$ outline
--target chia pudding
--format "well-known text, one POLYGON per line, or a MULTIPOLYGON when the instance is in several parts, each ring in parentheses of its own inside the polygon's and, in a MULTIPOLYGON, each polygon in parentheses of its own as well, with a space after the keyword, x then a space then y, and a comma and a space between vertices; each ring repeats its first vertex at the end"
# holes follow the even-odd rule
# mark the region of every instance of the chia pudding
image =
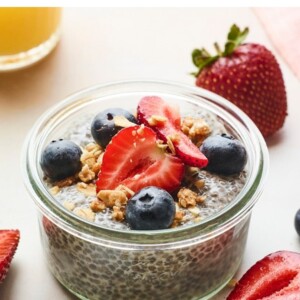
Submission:
MULTIPOLYGON (((245 246, 252 207, 260 193, 267 164, 267 155, 263 139, 251 121, 235 107, 211 93, 197 89, 184 87, 185 92, 179 92, 180 86, 152 82, 140 83, 123 84, 99 87, 79 93, 57 107, 44 116, 32 131, 27 146, 26 169, 27 185, 39 208, 39 221, 43 247, 52 273, 66 288, 82 299, 199 299, 210 298, 229 282, 240 264, 245 246), (246 165, 241 172, 231 175, 218 175, 214 172, 185 165, 180 186, 170 192, 176 204, 176 212, 169 228, 154 230, 134 230, 128 222, 123 208, 135 193, 130 188, 121 190, 126 196, 126 204, 114 202, 111 206, 100 189, 96 194, 97 167, 105 150, 97 146, 91 134, 91 113, 114 106, 114 101, 120 107, 132 111, 142 97, 157 92, 158 87, 162 97, 173 104, 179 105, 182 117, 204 120, 210 131, 192 142, 200 146, 207 137, 224 134, 232 135, 244 145, 248 156, 246 165), (50 180, 44 176, 39 164, 44 149, 50 141, 58 138, 70 139, 82 148, 81 160, 82 164, 76 175, 61 180, 50 180), (84 159, 91 159, 90 153, 95 153, 88 168, 95 171, 93 177, 84 167, 84 159)), ((172 145, 168 145, 167 152, 172 152, 172 145)))

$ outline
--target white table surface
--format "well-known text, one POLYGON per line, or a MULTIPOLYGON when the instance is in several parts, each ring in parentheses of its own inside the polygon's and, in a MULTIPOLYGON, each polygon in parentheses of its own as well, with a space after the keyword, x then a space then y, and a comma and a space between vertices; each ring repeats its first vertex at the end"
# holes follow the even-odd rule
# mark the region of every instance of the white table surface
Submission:
MULTIPOLYGON (((36 119, 49 107, 71 93, 91 85, 109 81, 138 78, 165 79, 194 85, 194 80, 188 73, 194 70, 189 54, 195 47, 206 46, 211 49, 214 41, 223 42, 229 26, 234 22, 242 26, 250 26, 251 30, 248 40, 261 43, 274 50, 257 19, 250 9, 194 9, 161 9, 144 9, 122 8, 68 9, 64 11, 62 40, 56 50, 46 59, 33 67, 17 72, 0 74, 0 169, 0 199, 1 203, 0 218, 0 228, 19 228, 21 232, 21 240, 7 278, 0 288, 0 299, 11 300, 32 300, 75 299, 60 286, 48 271, 43 255, 40 243, 35 208, 23 185, 20 169, 20 154, 24 138, 36 119)), ((263 195, 253 211, 247 246, 238 277, 254 263, 269 253, 282 249, 300 251, 299 239, 294 229, 293 220, 296 210, 300 208, 299 183, 300 153, 300 87, 299 82, 279 58, 285 80, 288 96, 289 114, 283 130, 268 140, 271 164, 268 181, 263 195)), ((226 298, 226 290, 213 299, 220 300, 226 298)))

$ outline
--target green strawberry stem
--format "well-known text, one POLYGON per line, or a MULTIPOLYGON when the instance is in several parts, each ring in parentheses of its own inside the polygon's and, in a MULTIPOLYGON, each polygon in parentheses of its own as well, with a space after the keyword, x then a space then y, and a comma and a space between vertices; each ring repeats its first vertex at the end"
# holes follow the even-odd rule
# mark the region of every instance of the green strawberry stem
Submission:
POLYGON ((213 56, 205 49, 197 49, 193 50, 192 54, 192 58, 193 62, 199 71, 190 73, 196 77, 199 75, 204 68, 212 64, 216 61, 221 57, 230 56, 237 47, 243 43, 249 32, 249 29, 246 27, 242 32, 237 25, 233 24, 231 27, 229 32, 227 36, 227 41, 225 44, 224 51, 222 51, 218 43, 214 43, 214 47, 215 47, 217 54, 213 56))

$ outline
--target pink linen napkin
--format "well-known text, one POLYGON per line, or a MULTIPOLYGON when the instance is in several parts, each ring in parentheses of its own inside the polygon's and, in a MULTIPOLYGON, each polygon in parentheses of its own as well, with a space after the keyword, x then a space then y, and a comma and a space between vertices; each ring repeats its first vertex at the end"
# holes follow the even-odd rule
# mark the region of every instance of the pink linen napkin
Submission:
POLYGON ((266 32, 277 50, 282 57, 294 73, 300 80, 300 8, 254 8, 253 10, 261 22, 266 32))

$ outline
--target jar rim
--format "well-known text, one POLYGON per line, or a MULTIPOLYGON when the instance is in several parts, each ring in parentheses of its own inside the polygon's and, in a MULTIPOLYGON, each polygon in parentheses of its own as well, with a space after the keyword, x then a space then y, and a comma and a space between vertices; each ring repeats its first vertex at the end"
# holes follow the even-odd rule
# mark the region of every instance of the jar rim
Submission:
POLYGON ((37 121, 29 133, 25 142, 23 151, 22 164, 23 177, 27 188, 38 207, 44 215, 57 225, 77 236, 84 238, 92 235, 94 239, 109 240, 117 242, 125 242, 146 244, 175 242, 195 238, 207 239, 220 234, 235 225, 250 212, 260 195, 264 186, 269 164, 269 158, 266 144, 261 134, 255 125, 246 114, 233 104, 220 96, 204 89, 170 81, 140 80, 127 80, 97 85, 81 90, 59 102, 43 114, 37 121), (51 129, 51 125, 65 114, 69 114, 82 105, 86 105, 96 97, 105 97, 114 93, 119 94, 132 92, 137 90, 141 92, 149 90, 180 94, 203 101, 207 101, 208 105, 216 109, 234 123, 240 129, 247 147, 255 157, 247 182, 236 198, 223 209, 200 222, 191 225, 181 226, 170 229, 145 231, 135 230, 120 230, 104 227, 94 222, 90 222, 77 216, 58 203, 45 187, 38 172, 38 162, 37 157, 38 149, 51 129))

